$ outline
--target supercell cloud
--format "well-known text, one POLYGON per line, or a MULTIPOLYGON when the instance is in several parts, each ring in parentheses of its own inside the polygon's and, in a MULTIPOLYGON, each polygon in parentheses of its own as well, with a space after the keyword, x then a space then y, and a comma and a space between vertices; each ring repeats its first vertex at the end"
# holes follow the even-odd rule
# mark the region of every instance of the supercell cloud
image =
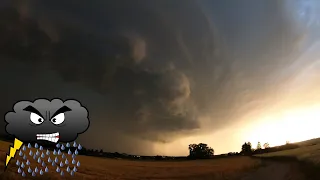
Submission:
POLYGON ((290 58, 296 55, 298 44, 301 40, 299 32, 294 31, 292 21, 286 19, 282 4, 275 0, 246 1, 249 3, 222 1, 193 0, 173 1, 166 0, 156 1, 143 0, 135 1, 126 0, 104 1, 38 1, 1 2, 0 45, 1 62, 0 66, 1 98, 3 103, 0 108, 4 112, 11 108, 11 103, 23 99, 48 98, 77 99, 86 105, 90 112, 91 125, 87 133, 80 137, 80 142, 85 146, 113 151, 144 154, 156 153, 152 144, 171 142, 187 135, 204 134, 224 128, 244 117, 253 107, 258 108, 274 101, 282 93, 273 91, 281 85, 279 73, 292 62, 290 58), (97 141, 104 137, 104 144, 97 141))

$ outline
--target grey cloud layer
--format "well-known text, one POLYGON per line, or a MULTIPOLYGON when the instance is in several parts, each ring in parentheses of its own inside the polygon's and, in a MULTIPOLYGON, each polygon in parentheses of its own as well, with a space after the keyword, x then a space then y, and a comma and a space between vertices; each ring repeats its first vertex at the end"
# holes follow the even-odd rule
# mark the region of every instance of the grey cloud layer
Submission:
POLYGON ((3 56, 0 66, 1 82, 10 92, 2 89, 4 102, 9 102, 0 106, 4 110, 9 107, 8 103, 21 99, 31 99, 39 97, 54 98, 75 98, 88 105, 92 117, 91 128, 81 140, 91 146, 124 152, 128 149, 133 152, 144 153, 152 149, 152 142, 165 142, 172 141, 187 134, 212 131, 225 127, 245 114, 248 109, 257 105, 249 102, 255 98, 265 96, 269 99, 268 94, 278 85, 273 82, 272 86, 267 83, 287 62, 285 56, 293 52, 292 47, 295 43, 296 35, 290 30, 291 24, 285 20, 282 7, 277 1, 248 1, 248 3, 233 3, 221 1, 133 1, 119 0, 117 1, 76 1, 53 1, 49 2, 35 1, 25 4, 18 3, 14 5, 22 17, 32 19, 27 21, 19 18, 18 14, 10 10, 2 11, 6 20, 0 21, 1 37, 0 51, 3 56), (107 137, 104 146, 94 139, 99 137, 107 137), (283 44, 273 43, 285 35, 286 39, 283 44), (115 144, 111 137, 120 139, 115 144), (204 7, 211 7, 210 11, 204 7), (143 148, 136 144, 143 144, 143 148))

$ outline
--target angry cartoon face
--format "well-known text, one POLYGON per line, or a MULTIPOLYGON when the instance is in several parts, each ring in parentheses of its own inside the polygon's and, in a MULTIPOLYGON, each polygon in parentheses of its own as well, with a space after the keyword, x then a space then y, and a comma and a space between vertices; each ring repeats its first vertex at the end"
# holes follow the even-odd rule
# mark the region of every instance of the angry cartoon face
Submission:
POLYGON ((46 99, 39 99, 33 102, 25 101, 21 101, 15 104, 12 112, 8 112, 5 117, 7 124, 6 128, 6 132, 25 142, 48 141, 55 143, 59 142, 67 142, 74 141, 78 135, 84 132, 88 129, 89 125, 88 112, 78 101, 72 100, 68 100, 64 102, 59 99, 54 99, 50 101, 46 99))

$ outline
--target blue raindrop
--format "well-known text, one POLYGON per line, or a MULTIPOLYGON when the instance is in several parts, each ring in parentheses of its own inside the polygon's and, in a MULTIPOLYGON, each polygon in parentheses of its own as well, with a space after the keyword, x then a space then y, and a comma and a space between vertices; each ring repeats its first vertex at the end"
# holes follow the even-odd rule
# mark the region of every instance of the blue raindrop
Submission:
POLYGON ((31 173, 32 171, 33 170, 29 167, 27 171, 29 172, 27 173, 31 173))
POLYGON ((16 162, 17 167, 18 166, 20 166, 20 161, 18 159, 16 162))
POLYGON ((82 147, 79 143, 78 148, 79 151, 80 149, 81 151, 82 147))
POLYGON ((26 146, 24 145, 23 144, 22 150, 25 151, 26 150, 26 146))
POLYGON ((30 165, 30 161, 28 159, 26 162, 26 165, 30 165))
POLYGON ((70 173, 71 176, 74 176, 74 172, 73 169, 70 173))
POLYGON ((22 171, 20 167, 19 166, 18 170, 19 175, 22 171))
POLYGON ((56 155, 57 153, 55 149, 54 148, 53 155, 56 155))
POLYGON ((67 142, 66 147, 70 147, 70 143, 68 143, 67 142))
POLYGON ((48 157, 48 162, 51 163, 52 161, 50 157, 48 157))
POLYGON ((30 143, 28 143, 28 148, 31 148, 32 147, 30 143))
POLYGON ((42 145, 41 147, 40 145, 39 150, 41 150, 42 152, 43 148, 42 145))
POLYGON ((66 158, 65 154, 63 152, 62 157, 63 159, 66 158))
POLYGON ((78 161, 77 163, 77 167, 80 167, 80 162, 78 161))
POLYGON ((41 158, 44 158, 45 156, 45 155, 42 151, 41 158))
POLYGON ((39 147, 37 143, 36 142, 34 147, 37 148, 39 147))
POLYGON ((70 149, 68 151, 68 155, 71 155, 72 153, 70 149))
POLYGON ((58 155, 61 155, 63 153, 59 150, 61 149, 58 150, 58 155))
POLYGON ((45 172, 49 172, 49 170, 47 166, 45 169, 45 172))
POLYGON ((43 168, 44 167, 46 166, 46 165, 44 161, 42 163, 43 168))
POLYGON ((19 156, 23 156, 23 152, 21 151, 19 151, 19 156))
POLYGON ((60 148, 60 144, 58 144, 60 143, 56 144, 56 148, 60 148))
POLYGON ((59 162, 57 161, 59 161, 57 157, 56 156, 54 162, 57 163, 59 162))
POLYGON ((26 155, 24 155, 23 158, 25 161, 27 159, 26 155))
POLYGON ((37 162, 40 163, 41 163, 41 160, 39 156, 37 162))
POLYGON ((24 177, 26 176, 26 175, 24 171, 22 173, 23 178, 24 177))
POLYGON ((73 158, 77 157, 76 156, 73 152, 72 157, 73 158))
POLYGON ((63 165, 64 165, 62 161, 61 161, 59 165, 61 166, 59 167, 63 167, 63 165))
POLYGON ((72 161, 72 164, 76 164, 76 162, 74 158, 72 161))
POLYGON ((67 172, 71 172, 70 171, 69 165, 66 170, 67 172))
POLYGON ((24 163, 22 162, 20 167, 23 168, 25 167, 24 163))
POLYGON ((33 154, 32 150, 30 150, 29 155, 32 156, 33 156, 33 154))
POLYGON ((56 169, 56 172, 60 172, 60 168, 58 166, 56 169))
POLYGON ((68 159, 66 159, 65 162, 65 164, 69 164, 68 159))
POLYGON ((35 154, 37 156, 39 156, 40 152, 37 150, 35 154))
POLYGON ((76 165, 73 169, 74 172, 78 172, 77 171, 76 165))
POLYGON ((77 147, 77 145, 75 141, 74 140, 73 147, 77 147))
POLYGON ((64 174, 64 172, 62 170, 60 174, 62 177, 64 174))
POLYGON ((53 166, 55 166, 55 162, 53 160, 52 165, 53 166))
POLYGON ((78 154, 77 148, 74 153, 75 155, 79 155, 78 154))
POLYGON ((46 152, 46 155, 50 155, 50 151, 48 149, 46 152))
POLYGON ((38 169, 37 166, 34 170, 35 173, 38 173, 38 169))
POLYGON ((36 176, 36 173, 34 172, 32 172, 32 176, 36 176))
POLYGON ((41 168, 40 173, 40 175, 43 175, 43 172, 41 168))
POLYGON ((34 154, 33 159, 36 160, 37 156, 35 155, 34 154))
POLYGON ((61 146, 61 150, 65 150, 65 146, 62 144, 61 146))

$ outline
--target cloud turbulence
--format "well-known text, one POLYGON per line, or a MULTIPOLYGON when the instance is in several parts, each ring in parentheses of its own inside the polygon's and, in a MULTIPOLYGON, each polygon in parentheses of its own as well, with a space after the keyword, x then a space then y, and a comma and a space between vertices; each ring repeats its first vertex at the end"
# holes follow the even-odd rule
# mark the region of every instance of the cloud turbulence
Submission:
POLYGON ((3 113, 9 110, 17 100, 33 100, 37 98, 54 98, 77 99, 88 108, 91 122, 90 129, 80 137, 80 142, 86 146, 94 148, 102 148, 107 151, 115 151, 142 154, 158 153, 153 147, 153 143, 167 143, 183 137, 198 134, 203 134, 225 128, 237 121, 254 107, 259 107, 271 102, 282 93, 274 91, 281 85, 282 78, 275 78, 282 69, 290 64, 301 38, 300 33, 293 30, 294 23, 285 15, 284 5, 275 0, 248 0, 244 3, 227 1, 188 0, 174 1, 165 0, 159 1, 140 0, 136 1, 125 0, 109 1, 57 1, 1 2, 0 39, 1 62, 0 69, 2 87, 0 96, 3 102, 0 108, 3 113), (99 139, 104 139, 105 143, 99 143, 99 139))

